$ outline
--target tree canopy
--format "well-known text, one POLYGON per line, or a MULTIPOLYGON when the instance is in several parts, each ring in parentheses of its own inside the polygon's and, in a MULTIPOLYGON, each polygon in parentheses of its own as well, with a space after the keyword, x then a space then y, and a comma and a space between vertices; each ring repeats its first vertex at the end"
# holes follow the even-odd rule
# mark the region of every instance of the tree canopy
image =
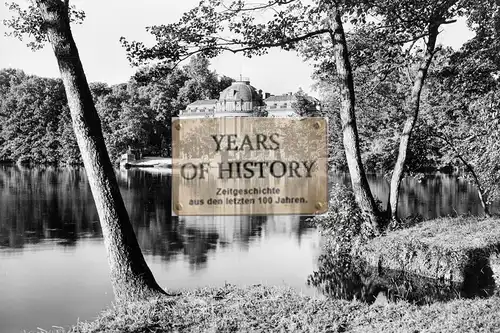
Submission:
MULTIPOLYGON (((155 66, 140 68, 128 82, 111 86, 98 82, 89 84, 100 117, 108 151, 114 161, 130 147, 141 149, 147 154, 169 156, 171 140, 170 129, 171 118, 177 116, 179 111, 195 100, 207 98, 216 98, 219 92, 231 84, 232 80, 209 69, 209 61, 200 57, 194 57, 190 63, 158 77, 155 66)), ((61 80, 44 78, 26 74, 20 70, 4 69, 0 71, 0 139, 1 145, 0 160, 20 161, 35 163, 68 164, 82 163, 71 125, 67 100, 61 80)))

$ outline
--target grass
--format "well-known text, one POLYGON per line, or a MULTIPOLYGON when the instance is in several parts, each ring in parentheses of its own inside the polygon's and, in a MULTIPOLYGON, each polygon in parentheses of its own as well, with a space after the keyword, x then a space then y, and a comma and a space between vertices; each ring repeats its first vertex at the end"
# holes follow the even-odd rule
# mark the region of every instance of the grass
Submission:
POLYGON ((495 218, 459 217, 457 218, 441 218, 423 222, 411 228, 391 232, 384 236, 376 238, 360 248, 359 254, 369 265, 373 266, 405 271, 433 278, 456 282, 464 282, 472 272, 479 271, 488 264, 491 255, 499 252, 500 244, 500 220, 495 218))
POLYGON ((135 333, 140 332, 372 332, 491 332, 500 331, 500 297, 496 296, 488 299, 460 300, 423 306, 418 306, 403 302, 392 303, 385 305, 371 305, 355 301, 347 301, 328 299, 316 299, 300 295, 290 288, 280 287, 256 286, 241 288, 228 285, 220 288, 208 288, 186 291, 181 296, 117 305, 105 311, 94 322, 81 322, 66 331, 74 333, 109 332, 135 333))
MULTIPOLYGON (((68 329, 59 329, 53 332, 65 333, 123 332, 127 333, 150 332, 376 332, 500 332, 500 297, 498 293, 488 298, 460 299, 420 306, 403 301, 385 304, 374 303, 370 305, 362 302, 306 297, 290 288, 257 285, 243 288, 227 285, 219 288, 214 287, 183 291, 180 296, 116 305, 101 313, 94 322, 80 322, 68 329)), ((500 241, 500 220, 469 217, 443 218, 425 222, 410 228, 393 232, 373 240, 363 247, 365 257, 377 264, 392 265, 424 275, 453 278, 455 274, 463 274, 472 265, 498 252, 500 241)))
POLYGON ((464 250, 476 248, 489 248, 493 245, 497 247, 500 242, 500 219, 496 218, 486 218, 470 216, 461 216, 453 218, 446 217, 422 222, 413 227, 392 232, 384 237, 389 241, 398 238, 417 238, 421 241, 433 245, 444 246, 451 249, 458 250, 464 250))

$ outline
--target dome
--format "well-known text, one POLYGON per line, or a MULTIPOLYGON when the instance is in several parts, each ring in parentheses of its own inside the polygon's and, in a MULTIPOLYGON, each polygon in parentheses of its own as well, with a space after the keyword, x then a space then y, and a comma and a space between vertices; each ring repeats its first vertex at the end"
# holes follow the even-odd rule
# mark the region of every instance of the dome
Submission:
POLYGON ((255 88, 251 86, 249 81, 237 81, 232 83, 232 85, 221 92, 220 95, 219 101, 233 101, 254 102, 259 102, 261 99, 261 97, 255 88))

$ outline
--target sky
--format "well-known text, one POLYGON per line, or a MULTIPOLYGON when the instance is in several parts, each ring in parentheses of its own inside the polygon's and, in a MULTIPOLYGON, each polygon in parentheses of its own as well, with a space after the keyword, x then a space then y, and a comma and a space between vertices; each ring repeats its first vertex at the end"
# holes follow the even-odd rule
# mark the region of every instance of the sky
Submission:
MULTIPOLYGON (((153 37, 144 30, 146 26, 164 24, 176 22, 184 12, 197 5, 200 0, 133 0, 72 0, 73 4, 86 13, 84 24, 72 26, 72 30, 88 80, 92 82, 98 81, 113 84, 126 82, 137 69, 129 65, 124 49, 118 40, 123 36, 130 40, 153 42, 153 37)), ((318 93, 312 89, 313 81, 311 77, 313 70, 312 65, 304 62, 297 53, 278 50, 272 50, 269 54, 249 59, 237 54, 227 53, 211 60, 211 66, 217 73, 235 78, 242 76, 250 78, 251 84, 258 89, 275 94, 294 92, 301 88, 306 92, 317 97, 318 93)), ((0 23, 0 68, 19 68, 27 73, 47 77, 59 77, 59 71, 51 47, 47 46, 39 51, 33 52, 22 42, 12 37, 4 37, 6 28, 0 23)), ((467 28, 463 19, 456 23, 448 25, 440 35, 439 42, 457 49, 467 40, 474 36, 467 28)), ((12 15, 2 3, 0 7, 0 22, 12 15)), ((27 3, 26 0, 18 0, 19 3, 27 3)))

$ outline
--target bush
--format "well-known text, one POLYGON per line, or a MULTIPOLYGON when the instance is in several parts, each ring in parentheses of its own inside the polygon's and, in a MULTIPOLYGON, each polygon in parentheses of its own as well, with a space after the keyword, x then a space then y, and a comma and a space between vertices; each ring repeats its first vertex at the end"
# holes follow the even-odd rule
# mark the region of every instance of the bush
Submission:
POLYGON ((354 194, 349 188, 341 184, 334 184, 330 190, 329 211, 322 215, 315 216, 312 220, 314 224, 318 227, 325 240, 325 250, 338 254, 343 253, 348 254, 355 248, 370 237, 370 232, 365 226, 363 214, 356 202, 354 194))

